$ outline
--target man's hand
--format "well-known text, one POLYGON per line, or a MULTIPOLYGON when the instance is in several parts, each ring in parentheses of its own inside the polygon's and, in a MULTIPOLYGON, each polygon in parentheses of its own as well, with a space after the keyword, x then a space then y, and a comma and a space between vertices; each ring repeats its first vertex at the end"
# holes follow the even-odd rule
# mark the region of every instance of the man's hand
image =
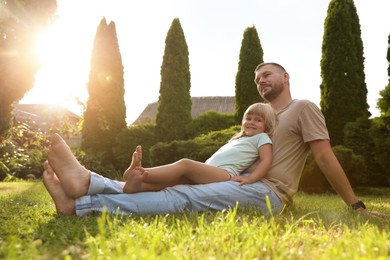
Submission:
POLYGON ((374 217, 378 218, 385 219, 386 215, 377 211, 369 211, 365 209, 361 208, 357 209, 356 211, 359 213, 363 215, 374 217))

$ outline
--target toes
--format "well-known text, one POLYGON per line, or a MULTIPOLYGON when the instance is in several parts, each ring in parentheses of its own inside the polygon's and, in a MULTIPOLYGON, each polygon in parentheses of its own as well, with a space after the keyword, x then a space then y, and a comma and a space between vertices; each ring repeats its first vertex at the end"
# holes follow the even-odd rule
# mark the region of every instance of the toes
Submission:
POLYGON ((54 170, 53 169, 47 160, 44 162, 44 168, 46 172, 50 173, 54 173, 54 170))
POLYGON ((56 133, 55 133, 51 135, 51 144, 57 143, 61 141, 62 139, 60 135, 56 133))
POLYGON ((138 154, 139 160, 142 160, 142 147, 141 146, 137 146, 138 150, 138 154))
POLYGON ((47 170, 49 166, 49 164, 48 160, 46 160, 43 165, 45 170, 47 170))

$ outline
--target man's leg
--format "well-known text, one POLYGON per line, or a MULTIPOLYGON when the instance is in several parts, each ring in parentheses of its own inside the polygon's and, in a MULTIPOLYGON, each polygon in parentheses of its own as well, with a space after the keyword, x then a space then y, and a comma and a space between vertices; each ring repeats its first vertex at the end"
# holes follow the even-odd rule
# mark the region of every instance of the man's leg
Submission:
POLYGON ((51 142, 48 154, 48 161, 60 181, 64 191, 70 197, 75 199, 86 194, 88 190, 90 179, 90 174, 88 170, 81 165, 73 154, 69 147, 61 137, 57 134, 53 134, 51 137, 51 142))
POLYGON ((63 189, 61 185, 60 181, 48 163, 49 162, 45 162, 44 166, 45 170, 43 174, 43 182, 46 188, 53 200, 55 204, 57 212, 62 214, 69 215, 75 215, 75 200, 67 195, 63 189))
POLYGON ((240 186, 238 182, 228 181, 230 182, 222 182, 198 185, 179 185, 156 192, 146 192, 131 194, 99 194, 88 196, 83 196, 76 200, 76 215, 83 215, 95 211, 102 211, 104 207, 109 213, 130 214, 155 214, 178 213, 191 211, 222 210, 232 208, 238 203, 241 208, 246 207, 255 208, 262 211, 266 215, 270 214, 269 210, 267 206, 266 197, 270 199, 273 215, 278 213, 283 209, 283 204, 274 192, 265 184, 261 182, 240 186))
POLYGON ((91 195, 101 193, 106 193, 110 194, 115 193, 123 193, 124 182, 109 179, 95 173, 92 173, 81 165, 73 154, 69 147, 65 142, 57 133, 51 136, 51 143, 48 156, 48 164, 56 174, 56 178, 58 178, 63 190, 68 197, 75 199, 85 195, 91 195))

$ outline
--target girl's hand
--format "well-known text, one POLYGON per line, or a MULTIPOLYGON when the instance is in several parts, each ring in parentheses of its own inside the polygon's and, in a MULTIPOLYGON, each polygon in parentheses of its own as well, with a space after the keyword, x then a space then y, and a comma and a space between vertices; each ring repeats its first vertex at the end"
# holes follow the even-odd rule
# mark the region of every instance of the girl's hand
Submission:
POLYGON ((250 176, 244 176, 240 175, 238 176, 233 176, 231 180, 233 181, 240 182, 240 186, 247 184, 253 183, 255 181, 251 180, 250 176))

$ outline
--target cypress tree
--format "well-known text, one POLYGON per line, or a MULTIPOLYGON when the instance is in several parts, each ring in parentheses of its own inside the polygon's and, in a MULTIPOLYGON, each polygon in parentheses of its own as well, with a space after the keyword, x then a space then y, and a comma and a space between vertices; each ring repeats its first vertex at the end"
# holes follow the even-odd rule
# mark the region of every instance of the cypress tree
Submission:
POLYGON ((179 19, 175 18, 172 23, 166 37, 165 44, 165 48, 161 70, 160 94, 158 104, 158 109, 156 117, 156 135, 158 140, 166 142, 176 140, 185 139, 186 135, 185 128, 192 121, 191 112, 191 105, 190 86, 189 53, 188 48, 182 28, 179 19))
POLYGON ((364 67, 363 46, 358 15, 353 0, 332 0, 328 7, 327 15, 324 26, 324 34, 322 46, 321 72, 322 82, 320 87, 321 91, 321 98, 320 105, 328 127, 332 145, 343 144, 344 132, 344 128, 347 122, 353 122, 360 117, 366 117, 371 115, 368 110, 367 97, 367 89, 365 81, 364 67))
POLYGON ((239 58, 238 70, 236 75, 235 86, 235 98, 236 112, 235 114, 237 122, 240 124, 245 111, 251 104, 262 101, 262 99, 259 95, 256 86, 254 82, 254 71, 257 65, 263 62, 263 52, 256 28, 253 26, 245 29, 241 46, 239 58))
POLYGON ((91 67, 88 86, 89 97, 84 115, 84 122, 82 132, 82 148, 97 153, 107 159, 111 159, 111 149, 115 139, 120 132, 126 127, 126 109, 124 99, 124 89, 123 66, 116 33, 115 23, 111 21, 108 25, 104 17, 98 26, 95 37, 93 49, 91 57, 91 67))
POLYGON ((35 45, 36 39, 41 30, 50 24, 54 18, 54 14, 57 8, 57 4, 55 0, 26 0, 22 1, 18 0, 0 0, 0 97, 0 140, 4 137, 12 125, 13 109, 13 103, 18 101, 23 98, 24 94, 33 87, 35 74, 40 66, 36 54, 35 45))

